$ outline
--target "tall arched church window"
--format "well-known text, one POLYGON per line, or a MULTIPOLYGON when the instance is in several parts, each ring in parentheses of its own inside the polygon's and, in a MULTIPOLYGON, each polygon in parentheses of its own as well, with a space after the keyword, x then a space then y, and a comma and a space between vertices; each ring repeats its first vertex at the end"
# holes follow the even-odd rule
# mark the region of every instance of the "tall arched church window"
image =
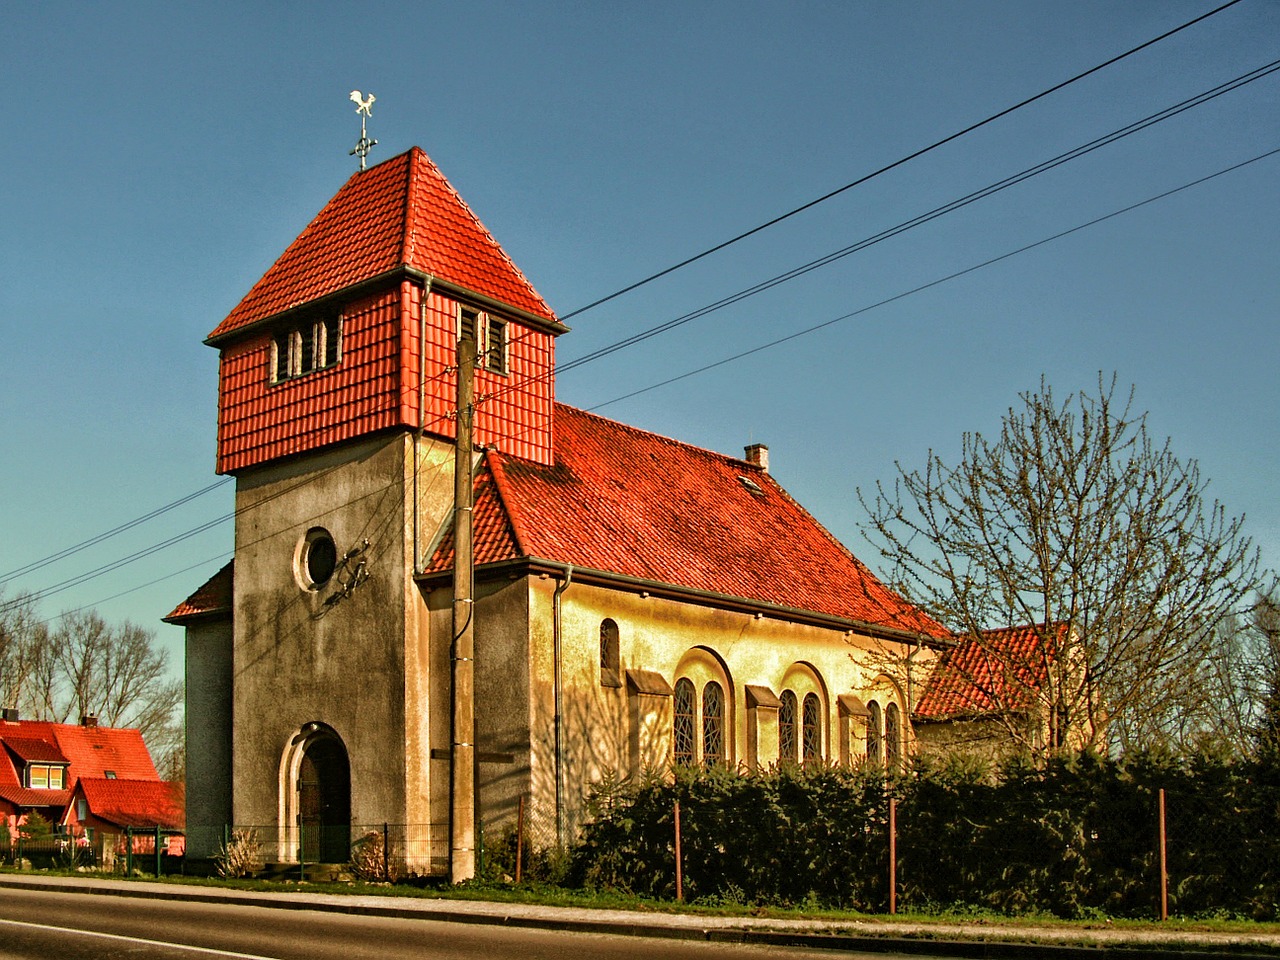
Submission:
POLYGON ((688 766, 694 764, 694 735, 695 689, 691 681, 682 677, 675 685, 673 700, 673 738, 674 760, 677 765, 688 766))
POLYGON ((621 674, 619 631, 616 622, 611 619, 605 619, 600 625, 600 681, 601 685, 614 687, 621 686, 622 679, 621 674))
POLYGON ((810 693, 805 696, 803 703, 802 733, 803 747, 803 757, 806 762, 821 759, 821 732, 820 703, 818 697, 814 693, 810 693))
POLYGON ((791 691, 786 689, 781 695, 780 700, 781 704, 778 715, 779 743, 779 759, 786 761, 798 761, 797 715, 798 711, 796 695, 791 691))
POLYGON ((885 758, 886 766, 892 770, 898 769, 901 758, 901 731, 900 712, 896 703, 889 703, 885 710, 885 758))
POLYGON ((878 763, 882 761, 881 747, 883 736, 883 725, 881 709, 879 703, 873 700, 868 703, 869 716, 867 721, 866 742, 866 755, 869 762, 878 763))
POLYGON ((723 762, 725 758, 724 739, 724 722, 725 714, 723 689, 717 681, 709 681, 704 688, 702 704, 703 762, 708 766, 723 762))

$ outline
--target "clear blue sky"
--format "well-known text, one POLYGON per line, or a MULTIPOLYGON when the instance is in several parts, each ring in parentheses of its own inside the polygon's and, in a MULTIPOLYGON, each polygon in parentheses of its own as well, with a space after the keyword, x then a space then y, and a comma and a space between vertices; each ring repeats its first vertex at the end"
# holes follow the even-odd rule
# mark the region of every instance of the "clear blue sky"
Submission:
MULTIPOLYGON (((9 133, 0 188, 0 404, 0 576, 213 483, 217 355, 201 342, 351 173, 359 124, 348 91, 373 91, 374 162, 419 144, 429 153, 550 304, 562 314, 867 173, 1213 8, 1205 2, 903 2, 887 3, 430 3, 8 4, 0 44, 9 133)), ((994 432, 1005 409, 1044 375, 1059 394, 1095 386, 1098 371, 1116 371, 1181 457, 1196 458, 1230 513, 1243 513, 1270 566, 1280 561, 1280 377, 1280 216, 1280 156, 782 346, 599 410, 609 416, 726 453, 765 441, 778 479, 855 551, 865 555, 856 491, 923 461, 930 447, 953 460, 964 430, 994 432)), ((559 378, 559 399, 584 408, 894 295, 1280 146, 1280 73, 981 202, 803 278, 559 378)), ((571 320, 561 363, 863 238, 1280 57, 1280 2, 1247 0, 1207 22, 663 281, 571 320)), ((110 619, 153 625, 178 660, 182 632, 158 621, 229 556, 232 526, 225 522, 144 559, 46 598, 44 614, 94 604, 110 619)), ((7 590, 41 590, 213 521, 232 509, 229 485, 113 539, 9 583, 7 590)))

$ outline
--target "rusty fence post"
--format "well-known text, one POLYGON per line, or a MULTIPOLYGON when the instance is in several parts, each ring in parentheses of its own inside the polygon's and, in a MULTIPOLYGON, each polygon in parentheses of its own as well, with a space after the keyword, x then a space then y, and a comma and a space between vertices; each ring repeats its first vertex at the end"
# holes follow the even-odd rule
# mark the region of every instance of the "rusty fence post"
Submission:
POLYGON ((674 804, 674 837, 676 900, 683 903, 682 849, 680 807, 678 799, 674 804))
POLYGON ((518 884, 522 882, 525 806, 525 795, 521 792, 518 801, 516 841, 515 866, 515 882, 518 884))
POLYGON ((897 891, 896 846, 897 848, 896 826, 897 800, 891 797, 888 802, 888 841, 889 863, 889 884, 888 911, 891 915, 896 914, 897 900, 897 891))
POLYGON ((1164 788, 1160 788, 1158 794, 1158 833, 1160 880, 1160 921, 1168 921, 1168 882, 1167 857, 1166 804, 1166 796, 1164 788))

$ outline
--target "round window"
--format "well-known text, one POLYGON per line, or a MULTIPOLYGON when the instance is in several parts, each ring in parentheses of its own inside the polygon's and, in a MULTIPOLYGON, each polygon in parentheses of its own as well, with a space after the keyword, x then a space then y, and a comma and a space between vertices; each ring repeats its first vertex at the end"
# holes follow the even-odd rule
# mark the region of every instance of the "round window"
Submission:
POLYGON ((303 548, 301 559, 301 568, 308 587, 315 588, 321 586, 328 582, 333 575, 337 565, 337 551, 334 541, 327 531, 317 529, 308 532, 303 548))

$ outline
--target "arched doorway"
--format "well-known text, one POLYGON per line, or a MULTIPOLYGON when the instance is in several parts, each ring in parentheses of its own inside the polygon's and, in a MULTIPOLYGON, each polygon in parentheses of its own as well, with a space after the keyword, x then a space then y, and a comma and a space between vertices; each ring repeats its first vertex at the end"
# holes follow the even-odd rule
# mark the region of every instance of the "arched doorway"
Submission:
POLYGON ((348 757, 344 745, 333 731, 322 728, 305 741, 297 773, 297 818, 301 855, 306 862, 345 863, 350 854, 350 774, 348 757))

